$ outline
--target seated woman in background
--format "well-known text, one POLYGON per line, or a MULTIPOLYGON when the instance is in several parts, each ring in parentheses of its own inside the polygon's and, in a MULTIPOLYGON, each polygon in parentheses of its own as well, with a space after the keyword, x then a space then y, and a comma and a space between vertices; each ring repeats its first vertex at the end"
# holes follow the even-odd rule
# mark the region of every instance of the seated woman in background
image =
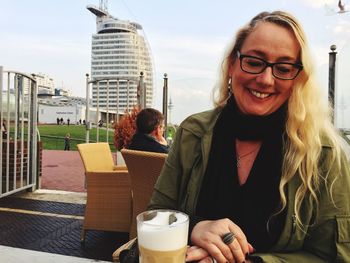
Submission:
POLYGON ((162 208, 180 210, 190 215, 190 247, 187 253, 187 261, 214 262, 350 262, 350 176, 349 165, 339 143, 339 137, 330 120, 328 104, 322 99, 320 88, 315 81, 315 76, 304 33, 300 25, 293 16, 285 12, 261 12, 238 32, 235 39, 224 58, 215 109, 188 117, 180 126, 162 172, 156 184, 149 209, 162 208))
POLYGON ((133 136, 130 144, 128 148, 132 150, 147 151, 151 152, 168 153, 168 149, 167 142, 163 136, 164 130, 164 117, 161 112, 155 109, 151 108, 145 108, 138 113, 136 119, 136 132, 133 136))

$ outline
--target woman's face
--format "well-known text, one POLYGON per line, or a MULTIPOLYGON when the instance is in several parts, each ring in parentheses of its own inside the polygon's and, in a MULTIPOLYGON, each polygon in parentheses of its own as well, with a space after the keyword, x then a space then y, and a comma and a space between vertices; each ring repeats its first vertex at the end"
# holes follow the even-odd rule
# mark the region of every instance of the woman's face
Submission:
MULTIPOLYGON (((266 116, 276 111, 290 96, 295 80, 282 80, 273 76, 271 67, 267 67, 261 74, 252 74, 242 71, 240 65, 240 61, 237 57, 235 61, 230 67, 229 72, 232 77, 232 90, 239 108, 244 114, 266 116)), ((246 55, 257 57, 272 63, 277 62, 282 62, 297 63, 300 51, 300 47, 292 32, 281 26, 268 22, 263 22, 258 24, 254 31, 250 33, 244 42, 239 53, 246 55)))

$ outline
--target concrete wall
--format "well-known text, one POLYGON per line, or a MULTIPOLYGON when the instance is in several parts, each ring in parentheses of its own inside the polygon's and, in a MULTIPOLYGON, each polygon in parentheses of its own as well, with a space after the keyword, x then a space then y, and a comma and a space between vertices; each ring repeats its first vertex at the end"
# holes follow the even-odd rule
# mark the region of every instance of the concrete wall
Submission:
MULTIPOLYGON (((43 124, 57 124, 57 118, 63 118, 64 123, 67 123, 67 119, 70 118, 70 124, 76 124, 81 118, 81 121, 85 120, 85 116, 86 106, 78 104, 74 106, 55 106, 43 104, 38 104, 38 123, 43 124)), ((96 123, 96 108, 90 108, 89 112, 89 118, 91 123, 96 123)), ((105 116, 105 113, 99 112, 99 116, 98 120, 103 119, 101 116, 103 113, 105 116)))
POLYGON ((38 107, 38 122, 41 123, 51 124, 55 124, 57 118, 63 118, 63 119, 66 124, 69 117, 71 125, 72 124, 76 124, 81 118, 82 122, 85 118, 85 107, 81 105, 71 106, 54 106, 39 104, 38 107))

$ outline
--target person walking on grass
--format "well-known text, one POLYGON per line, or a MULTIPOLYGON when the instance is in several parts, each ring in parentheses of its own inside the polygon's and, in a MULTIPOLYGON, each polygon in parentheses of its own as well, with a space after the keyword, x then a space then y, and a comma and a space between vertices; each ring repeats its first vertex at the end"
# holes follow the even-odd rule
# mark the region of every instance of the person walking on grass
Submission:
POLYGON ((5 139, 7 138, 7 128, 5 122, 6 121, 3 121, 1 127, 2 138, 5 139))
POLYGON ((65 135, 64 142, 64 150, 67 151, 65 150, 69 151, 70 149, 70 133, 68 133, 65 135))

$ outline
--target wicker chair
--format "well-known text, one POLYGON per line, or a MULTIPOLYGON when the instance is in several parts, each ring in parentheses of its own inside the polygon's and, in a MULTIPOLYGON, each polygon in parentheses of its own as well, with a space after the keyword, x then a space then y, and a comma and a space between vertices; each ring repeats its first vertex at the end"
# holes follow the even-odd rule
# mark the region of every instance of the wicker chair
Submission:
POLYGON ((85 215, 81 237, 81 242, 85 241, 86 230, 116 231, 114 232, 129 232, 131 221, 131 210, 132 202, 130 178, 126 166, 115 166, 109 145, 106 143, 90 143, 88 144, 78 144, 78 150, 84 164, 85 169, 87 192, 87 199, 85 211, 85 215))
POLYGON ((153 190, 155 183, 161 171, 168 154, 140 151, 133 150, 123 149, 122 148, 121 152, 124 159, 130 175, 131 181, 132 197, 133 201, 132 210, 132 221, 130 230, 129 235, 129 239, 133 239, 136 235, 136 216, 140 213, 146 210, 150 200, 153 190))

